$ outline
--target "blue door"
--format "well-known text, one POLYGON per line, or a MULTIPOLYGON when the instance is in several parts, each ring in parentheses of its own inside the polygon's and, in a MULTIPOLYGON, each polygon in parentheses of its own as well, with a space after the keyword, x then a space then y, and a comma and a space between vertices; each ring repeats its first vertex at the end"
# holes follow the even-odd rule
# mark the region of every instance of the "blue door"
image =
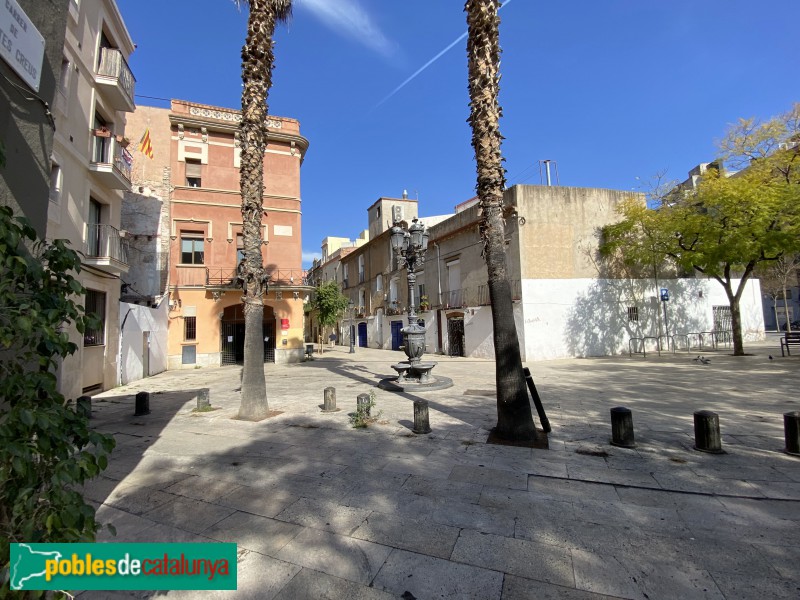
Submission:
POLYGON ((392 350, 400 350, 400 348, 403 344, 403 340, 401 331, 403 325, 402 321, 391 321, 391 346, 392 350))
POLYGON ((367 347, 367 325, 364 321, 358 324, 358 347, 367 347))

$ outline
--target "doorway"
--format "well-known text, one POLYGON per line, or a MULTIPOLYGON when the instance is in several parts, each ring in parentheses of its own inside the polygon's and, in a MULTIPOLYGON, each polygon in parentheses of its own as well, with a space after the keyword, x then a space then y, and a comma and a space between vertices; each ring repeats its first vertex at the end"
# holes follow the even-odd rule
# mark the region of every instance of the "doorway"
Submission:
POLYGON ((464 329, 464 321, 463 317, 456 317, 448 318, 447 322, 448 328, 448 354, 451 356, 465 356, 464 329))
MULTIPOLYGON (((244 348, 245 326, 243 310, 243 305, 239 304, 225 308, 221 323, 221 365, 243 364, 244 358, 244 348)), ((264 363, 274 363, 276 343, 274 314, 271 308, 265 305, 262 332, 264 340, 264 363)))
POLYGON ((367 347, 367 323, 362 322, 358 324, 358 347, 367 347))

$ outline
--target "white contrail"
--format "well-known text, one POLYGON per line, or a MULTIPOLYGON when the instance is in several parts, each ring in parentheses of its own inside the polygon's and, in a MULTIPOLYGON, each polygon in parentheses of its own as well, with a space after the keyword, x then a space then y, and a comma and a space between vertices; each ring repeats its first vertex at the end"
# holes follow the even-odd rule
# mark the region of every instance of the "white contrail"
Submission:
MULTIPOLYGON (((377 108, 394 96, 398 92, 447 52, 467 36, 467 32, 462 34, 410 76, 384 98, 377 103, 373 109, 377 108)), ((498 9, 499 11, 513 0, 505 0, 498 9)))

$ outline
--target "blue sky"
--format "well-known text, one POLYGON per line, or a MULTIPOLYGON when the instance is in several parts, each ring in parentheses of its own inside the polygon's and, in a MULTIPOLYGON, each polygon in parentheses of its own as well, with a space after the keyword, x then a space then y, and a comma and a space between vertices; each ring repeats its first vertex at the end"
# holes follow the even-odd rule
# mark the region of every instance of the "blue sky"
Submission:
MULTIPOLYGON (((800 1, 768 0, 757 4, 744 0, 573 0, 557 1, 511 0, 501 11, 503 150, 510 183, 540 184, 538 160, 556 160, 562 185, 631 190, 661 170, 676 180, 715 154, 715 142, 738 117, 769 117, 785 111, 800 98, 800 64, 796 27, 800 19, 800 1)), ((276 36, 276 67, 269 99, 270 114, 297 118, 311 145, 302 169, 304 265, 328 235, 354 237, 367 226, 366 208, 381 196, 399 197, 406 188, 424 216, 450 213, 455 204, 474 196, 475 172, 468 119, 465 40, 460 41, 395 93, 399 86, 466 31, 462 0, 296 0, 293 18, 276 36)), ((117 0, 137 49, 131 58, 139 105, 167 106, 165 102, 144 97, 175 98, 235 108, 240 107, 240 54, 247 17, 229 0, 117 0)))

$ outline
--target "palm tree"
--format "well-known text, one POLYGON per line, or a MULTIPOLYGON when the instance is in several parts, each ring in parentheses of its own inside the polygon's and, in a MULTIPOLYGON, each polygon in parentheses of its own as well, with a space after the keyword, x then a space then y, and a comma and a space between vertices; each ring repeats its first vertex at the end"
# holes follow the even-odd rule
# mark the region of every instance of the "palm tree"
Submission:
POLYGON ((240 182, 242 205, 244 263, 239 274, 244 292, 245 335, 240 407, 238 415, 239 419, 254 420, 265 419, 269 411, 264 370, 263 297, 268 277, 263 265, 262 246, 263 186, 263 164, 267 140, 268 93, 272 83, 274 31, 277 23, 286 21, 291 14, 291 0, 233 0, 239 5, 249 6, 248 30, 245 43, 242 49, 242 118, 240 126, 241 157, 240 182))
POLYGON ((496 361, 496 379, 498 420, 495 433, 499 438, 517 441, 536 441, 538 434, 534 424, 522 366, 518 337, 514 320, 511 288, 507 274, 503 204, 505 174, 502 162, 499 122, 502 111, 498 102, 499 80, 499 0, 467 0, 465 6, 468 28, 467 48, 470 103, 470 123, 477 170, 477 192, 481 214, 480 229, 484 256, 487 266, 496 361))

